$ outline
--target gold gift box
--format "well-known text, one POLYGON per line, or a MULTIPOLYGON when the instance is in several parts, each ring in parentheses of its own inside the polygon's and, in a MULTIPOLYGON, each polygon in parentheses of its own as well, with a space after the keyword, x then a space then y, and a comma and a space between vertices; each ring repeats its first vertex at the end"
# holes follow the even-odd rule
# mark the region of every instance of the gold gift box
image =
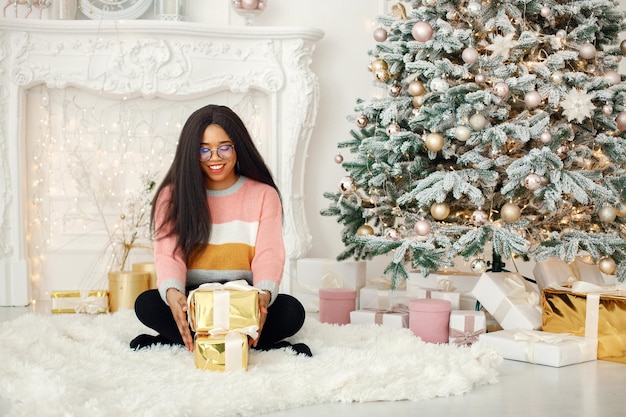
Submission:
MULTIPOLYGON (((222 289, 206 291, 196 290, 191 294, 189 304, 190 323, 193 330, 199 333, 206 333, 217 327, 223 330, 237 329, 259 325, 258 294, 257 290, 249 291, 222 289), (223 292, 228 291, 229 303, 216 308, 214 301, 214 296, 219 292, 223 292), (216 315, 227 319, 228 323, 215 323, 216 315), (222 308, 228 309, 226 311, 216 311, 222 308)), ((218 298, 222 295, 218 293, 218 298)))
MULTIPOLYGON (((542 330, 546 332, 559 333, 568 333, 578 336, 585 336, 587 301, 587 295, 570 291, 550 288, 545 288, 542 293, 542 330)), ((601 294, 598 310, 598 359, 617 362, 626 363, 626 297, 617 295, 601 294)))
POLYGON ((200 369, 216 371, 228 371, 242 369, 247 371, 248 365, 248 339, 247 335, 237 333, 232 335, 230 340, 226 340, 228 336, 212 336, 205 334, 196 334, 194 342, 194 358, 195 366, 200 369))
POLYGON ((108 291, 104 290, 78 291, 54 291, 50 293, 51 303, 51 313, 78 313, 95 314, 108 313, 108 291))

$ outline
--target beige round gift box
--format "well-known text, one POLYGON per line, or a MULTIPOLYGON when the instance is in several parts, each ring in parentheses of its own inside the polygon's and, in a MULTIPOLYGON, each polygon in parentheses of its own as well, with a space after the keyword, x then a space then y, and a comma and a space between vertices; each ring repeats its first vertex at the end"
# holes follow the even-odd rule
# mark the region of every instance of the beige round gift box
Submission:
POLYGON ((154 262, 141 262, 139 263, 134 263, 132 266, 132 271, 141 272, 148 272, 150 275, 149 289, 157 289, 156 280, 156 271, 154 262))
POLYGON ((150 274, 147 272, 131 271, 116 271, 108 273, 109 285, 109 312, 115 312, 124 309, 134 309, 134 304, 137 297, 143 292, 149 290, 150 280, 150 274))

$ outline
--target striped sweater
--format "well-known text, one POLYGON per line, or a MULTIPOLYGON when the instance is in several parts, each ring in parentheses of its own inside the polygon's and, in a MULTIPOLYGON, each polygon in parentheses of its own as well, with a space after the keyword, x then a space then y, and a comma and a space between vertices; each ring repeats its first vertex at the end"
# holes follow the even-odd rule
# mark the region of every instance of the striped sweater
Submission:
MULTIPOLYGON (((195 286, 208 282, 221 282, 239 279, 245 279, 258 289, 271 291, 272 295, 271 304, 276 297, 283 274, 285 255, 282 232, 282 208, 278 194, 271 186, 241 176, 233 186, 224 190, 207 190, 207 200, 210 208, 212 221, 212 231, 207 247, 188 266, 179 252, 173 254, 176 242, 176 236, 162 237, 157 236, 154 252, 158 291, 165 302, 168 288, 175 288, 184 293, 186 287, 195 286)), ((161 225, 164 215, 164 202, 169 200, 170 192, 166 187, 157 199, 156 225, 161 225)))

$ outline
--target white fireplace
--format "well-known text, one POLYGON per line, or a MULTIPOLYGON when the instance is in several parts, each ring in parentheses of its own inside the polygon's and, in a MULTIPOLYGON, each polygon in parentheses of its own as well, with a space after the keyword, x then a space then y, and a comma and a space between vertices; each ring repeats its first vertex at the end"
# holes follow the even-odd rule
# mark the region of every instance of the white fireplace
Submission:
MULTIPOLYGON (((3 181, 0 186, 0 305, 25 305, 34 299, 46 299, 50 291, 78 289, 105 284, 107 268, 111 268, 111 236, 117 236, 131 214, 135 217, 145 206, 128 207, 128 203, 146 197, 136 198, 146 179, 159 182, 170 163, 182 125, 191 112, 208 103, 227 104, 242 116, 275 177, 284 199, 284 232, 287 261, 282 291, 289 292, 296 260, 309 252, 311 241, 304 210, 304 161, 316 116, 319 92, 316 76, 309 70, 316 42, 324 35, 320 30, 308 28, 248 27, 209 27, 195 23, 142 20, 132 21, 36 21, 0 19, 0 168, 3 181)), ((142 261, 151 256, 140 240, 131 252, 131 258, 142 261)))

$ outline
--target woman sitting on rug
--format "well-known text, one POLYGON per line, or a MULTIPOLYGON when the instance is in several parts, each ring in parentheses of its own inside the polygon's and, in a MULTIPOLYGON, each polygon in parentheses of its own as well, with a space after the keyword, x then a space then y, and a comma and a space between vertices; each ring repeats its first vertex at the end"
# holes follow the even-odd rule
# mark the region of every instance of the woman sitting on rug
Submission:
POLYGON ((194 344, 187 318, 187 295, 189 291, 204 283, 245 279, 259 290, 260 329, 258 338, 251 342, 253 348, 267 350, 289 346, 298 353, 311 356, 310 348, 302 343, 292 345, 283 340, 298 333, 304 322, 305 312, 301 303, 292 296, 278 293, 283 273, 285 256, 282 233, 282 205, 279 191, 266 164, 254 144, 243 122, 229 107, 209 105, 194 112, 183 126, 173 163, 157 191, 152 205, 151 224, 156 236, 154 253, 158 289, 146 291, 136 299, 135 313, 142 323, 158 332, 157 336, 141 334, 130 342, 131 348, 138 349, 156 344, 180 344, 193 352, 194 344))

